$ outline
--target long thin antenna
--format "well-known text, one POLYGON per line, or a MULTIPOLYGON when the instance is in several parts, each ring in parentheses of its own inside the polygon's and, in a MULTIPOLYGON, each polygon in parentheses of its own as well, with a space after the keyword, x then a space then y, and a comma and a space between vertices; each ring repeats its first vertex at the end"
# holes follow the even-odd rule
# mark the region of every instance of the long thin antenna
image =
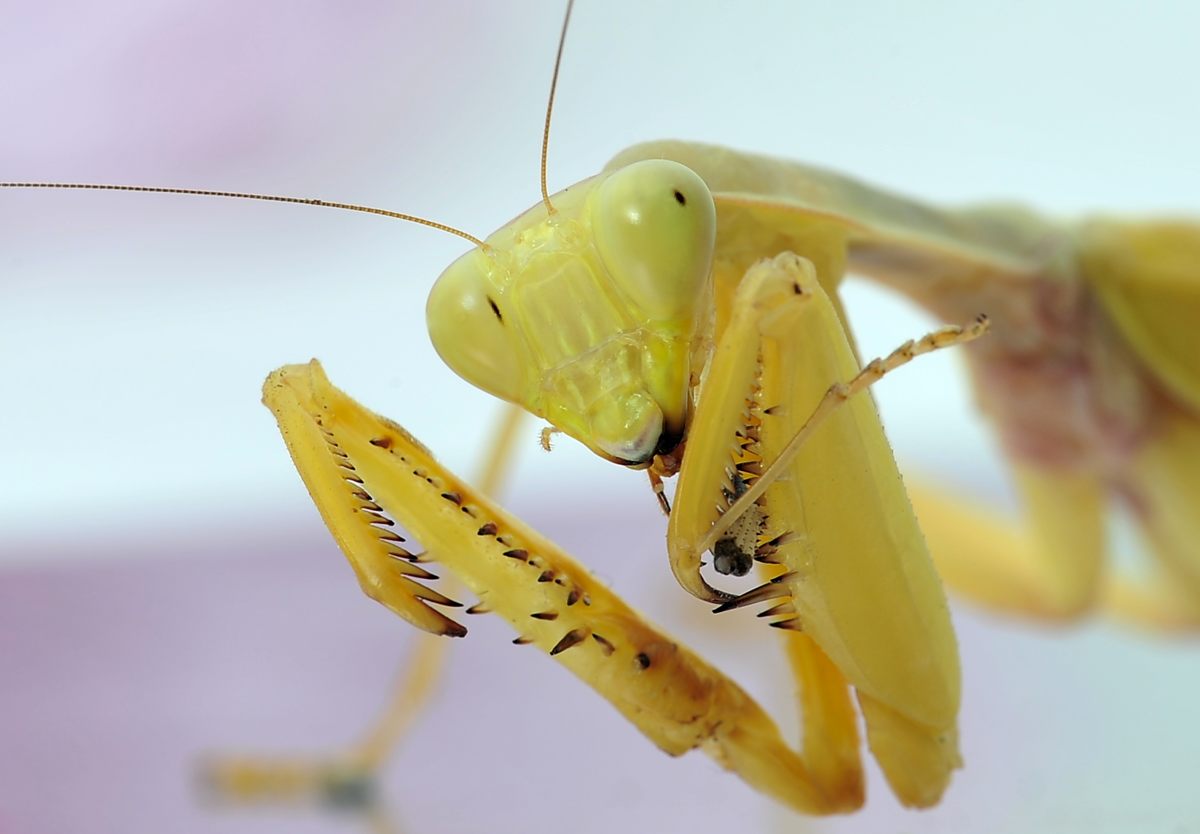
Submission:
POLYGON ((74 189, 160 193, 234 198, 316 206, 373 214, 416 223, 456 235, 485 250, 490 249, 485 242, 468 233, 447 225, 416 216, 378 208, 328 201, 312 198, 302 198, 248 193, 176 188, 121 185, 66 183, 34 183, 0 182, 0 188, 74 189))
POLYGON ((552 214, 556 211, 550 200, 547 187, 547 166, 548 146, 552 113, 557 83, 568 26, 575 0, 568 0, 566 11, 560 35, 547 107, 541 153, 540 176, 541 189, 543 201, 547 208, 548 213, 552 214))

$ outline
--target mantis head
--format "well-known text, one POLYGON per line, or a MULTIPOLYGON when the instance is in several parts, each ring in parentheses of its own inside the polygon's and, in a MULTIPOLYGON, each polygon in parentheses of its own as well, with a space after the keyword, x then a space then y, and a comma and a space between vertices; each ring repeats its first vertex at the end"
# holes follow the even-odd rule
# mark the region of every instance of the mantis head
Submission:
POLYGON ((703 180, 687 167, 667 160, 645 160, 585 181, 533 207, 454 263, 439 277, 429 297, 425 315, 434 347, 449 367, 471 384, 531 411, 609 460, 631 466, 648 466, 656 452, 669 451, 683 436, 690 404, 692 346, 711 307, 711 267, 716 224, 713 198, 703 180))

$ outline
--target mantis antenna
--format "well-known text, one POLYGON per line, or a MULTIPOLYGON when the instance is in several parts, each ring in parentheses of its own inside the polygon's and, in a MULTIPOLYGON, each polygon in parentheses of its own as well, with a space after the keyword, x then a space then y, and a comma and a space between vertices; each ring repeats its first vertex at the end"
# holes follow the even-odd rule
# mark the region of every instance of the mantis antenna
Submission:
MULTIPOLYGON (((236 192, 168 187, 78 183, 34 182, 0 182, 1 188, 99 190, 223 197, 325 207, 378 215, 414 223, 443 231, 460 237, 487 252, 491 248, 482 240, 466 232, 451 226, 417 216, 378 208, 318 199, 236 192)), ((574 0, 569 0, 564 18, 559 40, 546 113, 541 153, 540 178, 542 197, 549 214, 555 213, 547 188, 547 155, 552 111, 565 40, 574 0)))
POLYGON ((402 220, 434 228, 463 238, 485 251, 490 249, 485 242, 468 233, 447 225, 416 216, 383 209, 317 199, 209 190, 162 187, 98 184, 0 182, 0 188, 27 188, 96 190, 178 194, 234 198, 315 206, 340 209, 378 215, 402 220))
POLYGON ((547 185, 547 168, 548 146, 552 113, 557 83, 566 36, 573 6, 575 0, 568 0, 558 45, 547 106, 543 136, 540 167, 540 183, 543 201, 547 208, 548 214, 552 214, 556 211, 550 200, 547 185))

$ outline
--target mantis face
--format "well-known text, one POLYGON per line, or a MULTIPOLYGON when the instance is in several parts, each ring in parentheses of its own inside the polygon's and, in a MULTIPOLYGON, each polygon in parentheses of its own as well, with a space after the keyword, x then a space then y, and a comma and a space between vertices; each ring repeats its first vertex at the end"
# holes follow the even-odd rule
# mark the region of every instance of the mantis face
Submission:
POLYGON ((711 304, 710 272, 715 234, 715 207, 707 185, 687 167, 665 160, 646 160, 582 182, 553 196, 553 210, 540 203, 488 238, 486 248, 476 248, 452 264, 433 286, 425 313, 434 348, 452 369, 471 384, 531 411, 609 460, 631 466, 647 466, 656 452, 674 447, 683 434, 689 408, 691 345, 711 304))

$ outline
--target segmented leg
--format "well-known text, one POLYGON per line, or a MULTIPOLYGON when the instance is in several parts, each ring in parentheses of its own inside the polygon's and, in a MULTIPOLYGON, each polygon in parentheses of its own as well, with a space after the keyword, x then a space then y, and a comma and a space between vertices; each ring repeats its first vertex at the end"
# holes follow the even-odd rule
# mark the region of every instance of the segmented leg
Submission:
MULTIPOLYGON (((208 787, 221 799, 242 802, 254 802, 304 799, 322 804, 361 804, 371 800, 376 773, 388 760, 426 704, 442 671, 449 643, 431 634, 420 634, 411 657, 404 660, 387 704, 362 740, 345 751, 318 758, 244 756, 219 757, 205 764, 203 777, 208 787)), ((479 481, 481 491, 494 496, 509 473, 518 431, 526 413, 517 406, 507 405, 490 441, 479 481)))
POLYGON ((965 327, 954 325, 943 327, 914 341, 910 339, 886 357, 872 360, 848 382, 838 382, 831 385, 808 418, 769 467, 714 524, 697 548, 702 552, 709 550, 716 541, 727 532, 731 525, 764 494, 773 481, 785 472, 800 450, 825 420, 854 396, 864 391, 888 374, 923 354, 972 341, 985 333, 988 327, 988 318, 981 314, 975 321, 965 327))
POLYGON ((784 630, 781 636, 789 663, 799 691, 799 706, 802 730, 801 758, 810 768, 813 781, 832 797, 837 797, 844 810, 860 807, 866 797, 856 713, 851 696, 851 690, 846 678, 810 636, 796 631, 784 630))
POLYGON ((1200 441, 1182 420, 1163 426, 1136 459, 1131 482, 1124 489, 1133 502, 1133 516, 1145 534, 1147 549, 1159 559, 1158 571, 1146 580, 1136 581, 1104 571, 1108 546, 1105 517, 1115 498, 1100 476, 1018 465, 1013 470, 1024 510, 1020 518, 1011 518, 964 497, 918 483, 910 486, 910 493, 935 560, 946 583, 967 598, 986 607, 1052 621, 1069 621, 1096 607, 1121 620, 1153 630, 1195 630, 1200 628, 1200 586, 1188 579, 1200 530, 1195 508, 1200 500, 1200 479, 1192 462, 1200 458, 1200 441))
POLYGON ((1185 597, 1188 609, 1200 609, 1200 462, 1200 422, 1196 415, 1180 409, 1165 415, 1155 434, 1136 455, 1128 483, 1123 484, 1131 510, 1151 553, 1157 561, 1162 576, 1167 578, 1175 591, 1167 597, 1185 597))
POLYGON ((1100 609, 1114 619, 1152 631, 1193 633, 1200 630, 1200 601, 1188 594, 1179 584, 1164 573, 1159 573, 1138 581, 1119 576, 1107 576, 1100 595, 1100 609))
MULTIPOLYGON (((673 756, 700 747, 759 790, 796 809, 811 813, 828 813, 855 808, 862 795, 842 795, 817 781, 810 766, 783 742, 774 723, 740 687, 678 642, 651 625, 560 549, 445 470, 401 427, 369 412, 332 387, 316 362, 277 370, 266 382, 263 398, 276 415, 297 468, 353 566, 394 610, 449 602, 447 598, 404 573, 391 571, 398 558, 378 549, 350 550, 398 520, 425 549, 424 562, 441 562, 479 598, 481 606, 508 621, 518 633, 515 641, 547 652, 604 697, 657 746, 673 756)), ((436 626, 443 634, 463 634, 466 628, 448 618, 436 626)), ((419 612, 409 611, 409 620, 426 622, 419 612)), ((813 702, 826 697, 814 689, 813 702)), ((806 659, 820 665, 820 655, 806 659)), ((853 738, 852 714, 847 729, 853 738)))
POLYGON ((400 669, 399 682, 386 707, 363 741, 345 751, 320 757, 282 756, 223 756, 204 764, 202 773, 206 788, 220 801, 243 803, 307 802, 320 805, 363 808, 371 806, 375 798, 375 776, 427 703, 442 669, 446 653, 445 642, 431 635, 421 634, 412 655, 400 669))
POLYGON ((1060 622, 1076 618, 1094 604, 1099 585, 1106 546, 1104 516, 1106 501, 1104 488, 1095 476, 1045 472, 1029 468, 1017 468, 1014 473, 1025 511, 1025 523, 1019 526, 999 513, 952 493, 913 483, 909 492, 935 562, 947 585, 978 604, 1060 622))
MULTIPOLYGON (((421 635, 418 650, 409 670, 402 670, 399 683, 385 712, 352 754, 353 758, 372 771, 377 770, 389 757, 425 704, 443 665, 444 654, 448 647, 448 643, 433 636, 421 635)), ((489 496, 497 496, 511 469, 513 455, 517 446, 518 430, 525 421, 526 412, 518 406, 507 403, 490 441, 478 483, 480 491, 489 496)))
POLYGON ((430 635, 419 635, 413 656, 406 659, 398 674, 398 684, 390 696, 388 705, 362 741, 351 749, 348 758, 364 771, 374 774, 386 761, 427 704, 441 675, 445 662, 447 642, 430 635))
POLYGON ((803 759, 828 792, 852 792, 861 772, 849 687, 854 687, 866 724, 867 740, 897 796, 904 804, 925 807, 938 801, 959 761, 957 746, 959 672, 956 648, 944 597, 871 399, 852 395, 917 354, 979 334, 983 324, 965 334, 952 328, 906 346, 861 373, 834 307, 821 288, 810 262, 787 253, 752 266, 738 287, 698 397, 669 522, 668 548, 675 576, 694 595, 720 603, 717 612, 763 603, 771 605, 762 615, 785 634, 806 713, 803 759), (700 574, 701 556, 711 545, 717 572, 743 574, 755 560, 771 567, 765 583, 739 596, 713 589, 700 574), (828 700, 810 698, 818 690, 830 695, 828 700))

